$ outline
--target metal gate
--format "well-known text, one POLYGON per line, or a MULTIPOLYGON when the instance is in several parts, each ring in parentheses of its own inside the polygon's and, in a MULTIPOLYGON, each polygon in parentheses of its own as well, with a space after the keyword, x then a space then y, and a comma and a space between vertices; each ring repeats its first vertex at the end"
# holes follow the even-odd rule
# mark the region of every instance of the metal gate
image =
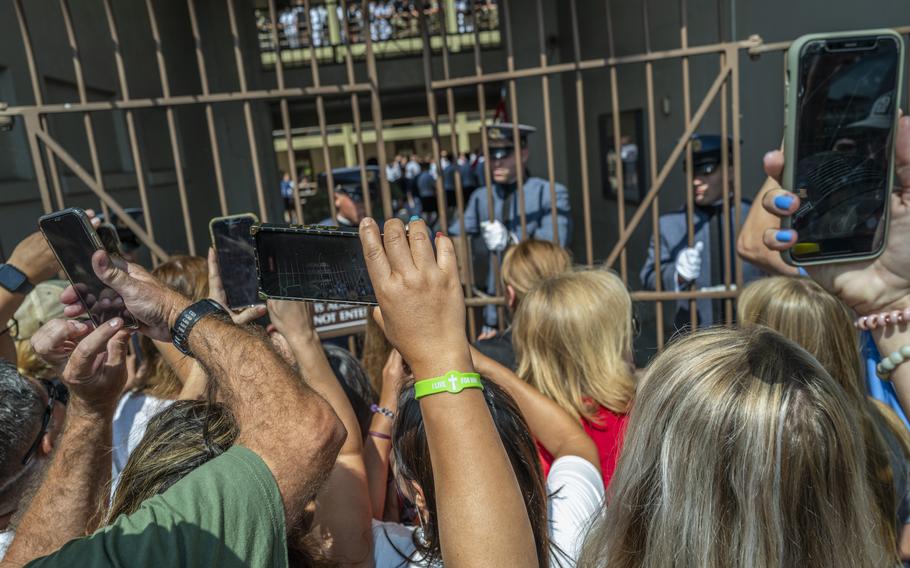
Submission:
MULTIPOLYGON (((201 251, 193 236, 193 224, 208 221, 194 218, 188 204, 181 145, 174 110, 185 105, 203 105, 220 209, 225 216, 230 210, 223 176, 221 143, 214 127, 215 113, 220 105, 241 103, 260 219, 269 220, 267 197, 263 185, 251 105, 277 102, 288 162, 295 164, 289 101, 314 100, 328 179, 329 206, 334 217, 332 162, 328 147, 326 101, 332 98, 349 99, 366 210, 371 215, 392 216, 392 197, 383 166, 379 168, 381 204, 371 203, 367 182, 360 97, 368 98, 380 167, 388 162, 383 141, 383 118, 376 58, 370 26, 371 3, 327 0, 328 7, 337 6, 344 14, 360 5, 362 49, 356 56, 365 58, 366 78, 356 78, 349 17, 337 18, 343 40, 339 48, 347 80, 333 84, 323 83, 315 41, 308 41, 311 82, 307 85, 287 85, 275 0, 267 0, 276 89, 249 90, 233 0, 225 0, 239 88, 228 92, 211 92, 195 0, 186 1, 202 92, 191 96, 172 96, 153 0, 144 0, 148 24, 154 42, 161 97, 131 98, 121 53, 119 32, 110 0, 102 0, 118 78, 118 97, 110 101, 90 101, 87 96, 79 47, 68 0, 58 0, 70 48, 79 100, 61 104, 44 104, 44 88, 36 66, 33 37, 20 0, 13 1, 27 61, 35 104, 0 108, 0 122, 22 117, 42 205, 46 212, 66 206, 61 185, 61 165, 78 177, 96 196, 104 213, 115 212, 151 251, 154 263, 168 259, 168 254, 156 241, 156 221, 150 215, 147 179, 133 113, 143 109, 164 109, 180 204, 183 229, 190 255, 201 251), (144 213, 144 227, 132 220, 104 187, 93 116, 105 112, 123 112, 139 197, 144 213), (91 163, 82 165, 50 132, 48 117, 72 113, 82 117, 91 163)), ((482 65, 480 26, 473 25, 473 75, 452 76, 448 35, 452 30, 452 0, 429 3, 431 9, 418 12, 427 113, 432 129, 433 156, 440 172, 440 150, 445 146, 456 148, 455 112, 478 112, 481 118, 483 153, 488 154, 485 118, 490 112, 485 85, 505 84, 512 123, 521 119, 517 79, 539 78, 541 85, 547 172, 551 190, 552 217, 556 226, 553 120, 550 97, 551 80, 565 75, 574 79, 579 148, 587 147, 583 72, 601 71, 609 76, 615 152, 620 155, 620 112, 618 86, 623 69, 636 66, 644 67, 648 150, 647 177, 651 181, 646 194, 634 210, 626 209, 622 168, 618 169, 617 238, 605 262, 629 284, 627 245, 637 227, 650 221, 655 247, 661 246, 658 236, 659 196, 671 171, 681 160, 692 171, 692 136, 718 100, 722 139, 741 140, 740 101, 740 53, 756 56, 787 50, 789 42, 766 44, 759 38, 689 46, 686 0, 679 0, 679 47, 652 52, 647 1, 641 3, 646 50, 643 54, 616 56, 610 0, 605 0, 608 52, 597 58, 581 59, 577 0, 569 0, 575 56, 571 62, 548 62, 543 0, 533 0, 538 22, 539 65, 516 68, 509 0, 497 0, 507 70, 486 73, 482 65), (655 119, 654 63, 665 61, 678 61, 682 74, 684 127, 665 162, 658 161, 655 119), (704 98, 693 100, 690 83, 690 58, 715 57, 717 72, 704 98), (456 109, 454 89, 469 87, 476 89, 476 107, 456 109), (433 79, 433 49, 441 50, 442 79, 433 79), (443 117, 450 124, 448 141, 439 134, 443 117), (437 109, 437 94, 445 97, 445 110, 437 109), (434 43, 431 28, 443 39, 434 43)), ((633 291, 634 301, 655 304, 657 347, 665 343, 662 303, 688 300, 693 308, 697 299, 723 299, 726 322, 733 320, 733 303, 743 285, 742 261, 735 255, 735 264, 725 263, 723 291, 663 291, 659 277, 656 291, 633 291)), ((722 167, 726 187, 728 166, 732 164, 734 195, 723 195, 723 214, 737 230, 742 220, 738 206, 742 192, 742 159, 738 143, 732 145, 732 153, 722 144, 722 167)), ((594 265, 589 164, 585 151, 578 154, 580 172, 585 265, 594 265)), ((488 304, 504 305, 501 291, 494 297, 475 297, 471 287, 470 252, 463 229, 459 237, 472 335, 476 328, 476 310, 488 304)), ((686 187, 687 244, 694 245, 693 211, 694 195, 691 179, 686 187)), ((442 229, 448 226, 446 197, 441 174, 436 181, 436 194, 442 229)), ((463 220, 465 200, 460 173, 456 173, 455 212, 463 220)), ((724 256, 731 257, 730 223, 723 223, 724 256)), ((298 220, 307 218, 298 193, 294 191, 294 206, 298 220)), ((522 192, 518 191, 522 233, 527 232, 522 192)), ((525 180, 518 151, 518 189, 525 180)), ((474 3, 470 17, 476 20, 483 3, 474 3)), ((310 0, 303 0, 302 9, 309 23, 310 0)), ((489 160, 485 161, 485 179, 491 179, 489 160)), ((291 168, 292 184, 298 185, 296 168, 291 168)), ((520 145, 517 125, 513 131, 514 144, 520 145)), ((697 326, 695 309, 691 309, 693 326, 697 326)), ((910 34, 910 26, 898 29, 903 34, 910 34)), ((660 274, 659 248, 655 268, 660 274)), ((493 201, 489 186, 486 199, 493 201)))

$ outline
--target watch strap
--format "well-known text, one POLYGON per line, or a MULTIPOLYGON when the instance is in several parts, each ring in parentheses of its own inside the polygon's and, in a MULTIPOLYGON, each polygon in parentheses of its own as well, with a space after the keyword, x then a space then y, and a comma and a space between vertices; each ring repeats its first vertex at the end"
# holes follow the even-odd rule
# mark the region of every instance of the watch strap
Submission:
POLYGON ((467 388, 475 388, 484 390, 479 373, 474 373, 454 371, 449 371, 442 376, 418 381, 414 384, 415 394, 415 399, 419 399, 430 395, 446 392, 456 394, 467 388))
POLYGON ((12 264, 4 263, 0 265, 0 272, 12 272, 21 279, 21 281, 18 286, 12 288, 7 285, 7 279, 4 273, 0 279, 0 285, 12 293, 19 293, 26 295, 34 289, 34 285, 29 281, 27 275, 12 264))
POLYGON ((189 306, 182 311, 175 321, 174 325, 171 330, 172 341, 176 348, 182 353, 186 355, 192 356, 188 340, 190 333, 193 328, 200 320, 209 315, 215 313, 227 314, 226 310, 218 303, 210 299, 203 299, 189 306))

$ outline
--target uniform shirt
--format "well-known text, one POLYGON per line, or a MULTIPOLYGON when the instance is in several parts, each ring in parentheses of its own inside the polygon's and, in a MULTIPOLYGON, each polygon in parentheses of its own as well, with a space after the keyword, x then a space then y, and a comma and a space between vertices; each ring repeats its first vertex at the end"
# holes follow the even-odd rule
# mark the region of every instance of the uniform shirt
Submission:
POLYGON ((29 563, 29 567, 77 566, 84 568, 143 565, 177 567, 209 566, 230 567, 287 567, 288 562, 285 515, 279 489, 269 469, 257 454, 241 446, 234 446, 225 453, 195 469, 165 492, 148 499, 132 515, 121 515, 112 524, 100 529, 90 536, 70 541, 57 552, 29 563))
MULTIPOLYGON (((657 278, 661 278, 664 291, 675 291, 678 285, 675 264, 678 254, 688 246, 686 211, 681 211, 660 215, 659 224, 661 275, 657 276, 655 268, 655 253, 653 237, 650 241, 647 260, 641 270, 640 276, 643 287, 648 290, 655 290, 657 278)), ((700 276, 694 282, 699 289, 723 284, 723 262, 714 267, 714 259, 723 259, 723 236, 721 222, 722 214, 718 207, 695 207, 693 219, 695 241, 704 243, 700 276)), ((704 299, 697 302, 699 325, 717 322, 722 318, 722 313, 715 313, 713 300, 704 299)), ((735 280, 734 259, 736 252, 736 235, 734 231, 734 206, 731 202, 730 235, 730 265, 731 275, 735 280)), ((751 263, 743 261, 742 265, 744 285, 765 275, 751 263)), ((690 321, 689 300, 678 300, 677 325, 684 325, 690 321)), ((751 203, 744 199, 739 206, 741 219, 746 219, 751 203)))
MULTIPOLYGON (((553 240, 554 232, 558 235, 559 244, 565 248, 569 245, 571 230, 570 205, 568 191, 565 186, 557 183, 555 187, 557 216, 557 227, 553 226, 551 211, 551 199, 549 182, 539 177, 529 177, 524 182, 523 189, 527 234, 527 239, 553 240)), ((522 239, 521 218, 519 211, 519 197, 516 193, 517 184, 506 186, 494 183, 492 190, 494 218, 504 223, 515 243, 522 239)), ((490 220, 486 187, 480 187, 472 192, 464 211, 464 226, 466 235, 481 236, 481 222, 490 220)), ((496 288, 492 266, 494 255, 490 255, 486 290, 488 294, 495 295, 496 288)), ((497 324, 496 306, 487 306, 484 312, 485 325, 493 326, 497 324)), ((455 220, 449 227, 449 235, 460 235, 461 227, 459 221, 455 220)))

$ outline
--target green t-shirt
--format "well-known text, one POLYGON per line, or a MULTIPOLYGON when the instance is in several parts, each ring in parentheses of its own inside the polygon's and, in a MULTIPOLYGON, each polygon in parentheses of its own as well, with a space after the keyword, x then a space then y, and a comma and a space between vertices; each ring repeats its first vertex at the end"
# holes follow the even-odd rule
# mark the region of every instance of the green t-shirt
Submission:
POLYGON ((181 566, 254 567, 287 567, 288 563, 284 509, 276 482, 262 459, 247 448, 234 446, 229 451, 194 470, 168 490, 145 501, 135 513, 118 517, 113 524, 100 529, 90 536, 71 541, 54 554, 31 562, 28 567, 77 566, 85 568, 121 566, 177 567, 181 566))

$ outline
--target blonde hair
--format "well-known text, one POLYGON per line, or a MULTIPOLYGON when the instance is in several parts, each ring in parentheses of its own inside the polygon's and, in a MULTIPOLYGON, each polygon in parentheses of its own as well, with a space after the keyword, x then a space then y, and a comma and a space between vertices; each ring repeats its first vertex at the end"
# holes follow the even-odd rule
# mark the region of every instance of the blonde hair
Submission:
POLYGON ((781 566, 882 566, 897 563, 895 551, 887 548, 876 526, 870 489, 864 474, 865 448, 855 428, 858 417, 842 390, 815 359, 799 346, 766 327, 739 329, 714 328, 692 334, 674 343, 654 359, 639 387, 603 517, 587 536, 578 567, 696 566, 710 567, 781 566))
POLYGON ((515 246, 508 249, 503 258, 501 266, 501 278, 504 284, 512 287, 515 292, 515 303, 516 307, 532 288, 545 279, 567 271, 572 267, 572 258, 570 252, 551 241, 530 239, 522 242, 515 246))
POLYGON ((882 431, 888 431, 904 454, 898 457, 904 460, 910 459, 910 441, 907 429, 889 407, 875 404, 867 395, 862 369, 862 359, 858 333, 853 325, 851 312, 839 299, 829 293, 816 282, 808 278, 779 276, 760 280, 750 284, 742 293, 737 306, 738 318, 742 325, 764 325, 779 332, 811 353, 845 391, 849 402, 859 415, 859 424, 867 450, 866 472, 874 492, 879 514, 879 527, 896 551, 898 537, 894 530, 897 517, 896 504, 895 491, 894 474, 889 457, 889 448, 882 431))
POLYGON ((628 412, 635 390, 629 361, 632 347, 632 300, 622 281, 613 273, 603 270, 580 270, 557 275, 544 281, 530 291, 518 307, 513 326, 513 342, 518 362, 518 375, 555 401, 574 417, 595 421, 598 405, 620 414, 628 412))
MULTIPOLYGON (((161 283, 173 290, 177 291, 195 301, 208 297, 208 268, 206 259, 194 256, 172 256, 170 260, 156 267, 152 273, 161 283)), ((140 336, 140 350, 143 362, 140 390, 155 397, 173 399, 178 396, 182 388, 182 383, 175 372, 159 353, 152 340, 145 336, 140 336)))

